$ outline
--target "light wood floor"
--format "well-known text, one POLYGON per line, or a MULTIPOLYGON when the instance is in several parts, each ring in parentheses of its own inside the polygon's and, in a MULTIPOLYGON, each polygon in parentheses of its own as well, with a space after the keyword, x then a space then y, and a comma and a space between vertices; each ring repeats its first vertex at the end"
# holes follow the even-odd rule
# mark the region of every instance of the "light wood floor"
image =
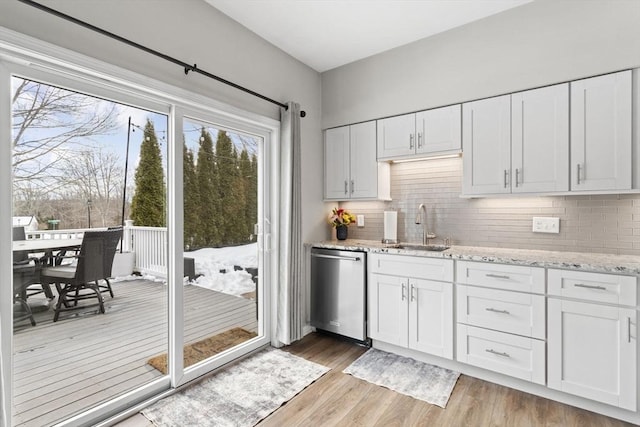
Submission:
POLYGON ((258 427, 293 426, 447 426, 505 426, 513 427, 540 426, 613 427, 632 425, 620 421, 463 375, 459 379, 446 408, 441 408, 363 381, 341 372, 367 349, 328 336, 312 334, 284 350, 332 368, 332 370, 260 423, 258 427))
MULTIPOLYGON (((37 313, 35 328, 26 320, 16 325, 13 338, 14 350, 13 371, 14 409, 13 426, 38 427, 50 425, 73 414, 138 387, 162 375, 145 362, 150 358, 167 351, 168 331, 167 286, 163 283, 139 279, 113 283, 115 298, 105 297, 106 314, 97 314, 96 309, 80 310, 77 315, 65 312, 57 323, 53 323, 53 310, 37 313)), ((185 286, 185 342, 194 342, 237 326, 253 331, 257 330, 255 301, 224 294, 195 286, 185 286)))
MULTIPOLYGON (((379 426, 472 427, 532 427, 547 426, 570 427, 613 427, 632 426, 627 423, 463 375, 459 379, 446 408, 441 408, 366 382, 343 373, 343 369, 365 352, 366 348, 329 336, 318 334, 312 334, 283 350, 331 368, 329 372, 258 424, 258 427, 345 427, 358 426, 375 427, 379 426)), ((139 414, 119 424, 115 427, 153 427, 150 422, 139 414)))

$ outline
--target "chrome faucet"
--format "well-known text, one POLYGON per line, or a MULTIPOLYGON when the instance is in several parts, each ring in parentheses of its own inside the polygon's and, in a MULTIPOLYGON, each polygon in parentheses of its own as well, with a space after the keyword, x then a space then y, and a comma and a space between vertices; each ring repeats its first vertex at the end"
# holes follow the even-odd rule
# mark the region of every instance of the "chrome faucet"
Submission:
POLYGON ((436 237, 436 235, 428 231, 427 219, 426 208, 424 204, 420 204, 418 207, 418 213, 416 217, 415 224, 420 225, 418 224, 423 224, 423 235, 422 244, 426 246, 429 242, 429 239, 432 239, 436 237), (424 215, 421 213, 424 212, 424 215))

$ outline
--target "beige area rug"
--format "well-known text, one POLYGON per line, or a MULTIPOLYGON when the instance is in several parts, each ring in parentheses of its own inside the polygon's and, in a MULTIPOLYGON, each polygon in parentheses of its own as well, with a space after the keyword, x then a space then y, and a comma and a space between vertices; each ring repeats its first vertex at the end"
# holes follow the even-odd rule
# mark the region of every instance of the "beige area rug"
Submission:
POLYGON ((451 394, 460 374, 457 372, 418 361, 411 358, 401 356, 371 348, 342 372, 366 381, 441 407, 445 408, 451 394))
POLYGON ((329 371, 329 368, 277 349, 269 348, 250 357, 246 358, 190 387, 157 402, 141 413, 158 427, 211 427, 215 426, 252 427, 329 371))
MULTIPOLYGON (((184 349, 184 366, 188 367, 217 354, 251 339, 257 336, 257 334, 241 328, 234 328, 229 330, 185 346, 184 349)), ((163 353, 148 360, 147 363, 164 374, 167 374, 167 354, 163 353)))

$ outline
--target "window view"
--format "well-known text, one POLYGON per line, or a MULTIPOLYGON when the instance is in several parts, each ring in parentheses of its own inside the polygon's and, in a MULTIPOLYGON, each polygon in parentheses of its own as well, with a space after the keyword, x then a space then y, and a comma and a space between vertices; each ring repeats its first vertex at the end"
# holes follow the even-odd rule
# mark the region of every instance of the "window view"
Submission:
POLYGON ((168 350, 166 187, 167 116, 14 76, 12 80, 13 172, 13 284, 14 306, 13 425, 48 426, 163 376, 149 361, 168 350))
MULTIPOLYGON (((49 426, 164 377, 169 371, 169 312, 167 206, 167 175, 168 115, 18 77, 13 77, 12 135, 13 151, 13 404, 13 424, 19 426, 49 426)), ((184 249, 183 318, 175 319, 184 332, 184 364, 185 368, 230 351, 264 332, 259 307, 262 302, 260 272, 262 267, 256 231, 261 200, 260 163, 264 147, 264 138, 189 118, 183 122, 184 249)))
POLYGON ((185 336, 184 367, 190 366, 233 347, 256 336, 258 332, 258 245, 254 229, 258 216, 258 161, 262 138, 222 129, 204 122, 184 120, 184 234, 185 274, 190 276, 184 290, 184 330, 185 336))

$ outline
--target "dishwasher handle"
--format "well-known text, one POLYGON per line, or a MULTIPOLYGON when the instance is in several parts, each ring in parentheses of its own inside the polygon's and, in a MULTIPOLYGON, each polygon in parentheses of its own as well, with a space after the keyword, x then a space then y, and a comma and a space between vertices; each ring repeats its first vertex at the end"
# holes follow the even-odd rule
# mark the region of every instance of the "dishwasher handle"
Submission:
POLYGON ((342 260, 355 261, 359 261, 362 259, 359 257, 348 257, 344 256, 330 255, 313 253, 311 255, 312 257, 330 259, 342 260))

